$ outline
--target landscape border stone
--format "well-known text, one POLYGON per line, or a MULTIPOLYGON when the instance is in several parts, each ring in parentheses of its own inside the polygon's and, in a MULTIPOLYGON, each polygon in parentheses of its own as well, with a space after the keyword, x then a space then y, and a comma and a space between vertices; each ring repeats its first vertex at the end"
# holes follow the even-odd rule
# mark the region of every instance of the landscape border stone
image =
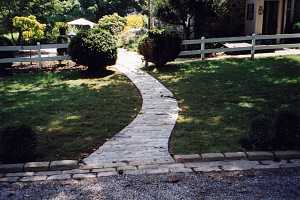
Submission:
MULTIPOLYGON (((83 169, 79 168, 71 170, 31 172, 3 173, 0 174, 0 183, 28 182, 43 181, 53 181, 72 180, 70 179, 79 180, 90 178, 99 178, 111 176, 121 176, 145 174, 153 174, 196 173, 205 173, 227 171, 261 170, 281 168, 300 168, 300 159, 285 160, 277 161, 271 160, 253 161, 245 159, 240 159, 236 160, 207 161, 200 161, 198 160, 180 163, 176 162, 165 164, 151 164, 147 165, 143 164, 139 165, 129 165, 121 167, 117 166, 113 167, 97 166, 99 168, 93 168, 90 166, 80 166, 87 168, 83 169)), ((297 155, 296 152, 288 152, 297 155)), ((286 151, 285 156, 289 153, 286 151)))
MULTIPOLYGON (((4 173, 14 173, 33 172, 37 172, 41 176, 55 175, 59 175, 63 169, 65 174, 70 173, 88 173, 90 169, 92 173, 96 173, 107 172, 135 170, 144 170, 146 166, 146 168, 151 169, 156 168, 156 166, 161 166, 162 168, 169 165, 174 166, 174 163, 154 163, 150 164, 138 163, 140 162, 125 164, 127 163, 119 163, 111 164, 113 163, 98 165, 79 165, 80 161, 76 160, 63 160, 59 161, 35 162, 12 164, 0 164, 0 177, 2 177, 4 173)), ((242 152, 209 153, 198 154, 176 155, 173 156, 174 160, 178 163, 200 162, 213 161, 244 160, 256 161, 271 160, 285 160, 300 159, 300 151, 294 151, 291 150, 287 151, 280 151, 270 152, 264 151, 242 152)), ((179 168, 181 167, 172 167, 175 168, 179 168)))

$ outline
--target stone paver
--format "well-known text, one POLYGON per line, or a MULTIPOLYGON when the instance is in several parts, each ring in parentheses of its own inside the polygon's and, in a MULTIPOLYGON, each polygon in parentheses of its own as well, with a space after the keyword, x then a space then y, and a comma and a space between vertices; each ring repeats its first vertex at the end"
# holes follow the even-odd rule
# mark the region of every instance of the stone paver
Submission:
POLYGON ((52 161, 50 164, 50 169, 53 170, 68 170, 73 168, 77 168, 78 166, 78 161, 74 160, 61 160, 59 161, 52 161))
POLYGON ((24 166, 24 171, 31 171, 29 172, 36 171, 47 171, 49 167, 50 163, 51 162, 28 162, 30 163, 26 163, 24 166))
POLYGON ((168 141, 177 119, 179 110, 177 102, 172 93, 157 80, 145 72, 140 69, 143 65, 141 57, 134 53, 128 52, 122 49, 119 53, 118 58, 119 58, 115 67, 129 78, 136 86, 142 95, 143 101, 142 109, 135 119, 129 125, 85 159, 83 161, 88 165, 97 165, 105 163, 107 164, 122 163, 141 163, 145 164, 160 163, 167 163, 174 162, 168 151, 168 141))

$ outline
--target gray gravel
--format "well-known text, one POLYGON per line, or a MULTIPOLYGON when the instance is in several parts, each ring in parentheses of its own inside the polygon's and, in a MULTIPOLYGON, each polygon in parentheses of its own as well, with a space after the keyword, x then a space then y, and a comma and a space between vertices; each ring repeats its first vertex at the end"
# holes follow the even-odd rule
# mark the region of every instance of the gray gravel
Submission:
POLYGON ((40 182, 30 183, 0 184, 0 199, 62 199, 64 200, 73 199, 141 199, 145 200, 152 199, 193 199, 197 200, 204 199, 274 199, 282 200, 289 199, 300 199, 300 168, 283 169, 259 171, 211 173, 201 174, 146 175, 105 177, 97 179, 89 179, 78 181, 73 180, 56 182, 40 182))

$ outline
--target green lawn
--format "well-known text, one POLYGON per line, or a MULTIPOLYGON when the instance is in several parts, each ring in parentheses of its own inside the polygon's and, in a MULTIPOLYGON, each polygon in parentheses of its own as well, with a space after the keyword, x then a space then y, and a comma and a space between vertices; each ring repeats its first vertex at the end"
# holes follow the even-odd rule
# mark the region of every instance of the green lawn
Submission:
POLYGON ((140 110, 141 103, 141 99, 137 90, 133 84, 126 78, 122 75, 116 73, 104 78, 81 78, 78 72, 61 72, 58 73, 18 74, 11 77, 0 79, 0 128, 15 124, 23 123, 32 126, 38 134, 38 160, 75 159, 80 158, 97 148, 132 121, 140 110))
POLYGON ((180 104, 181 112, 171 139, 171 153, 178 153, 224 152, 242 150, 238 140, 247 134, 251 120, 256 116, 262 114, 273 116, 279 109, 286 108, 290 108, 300 113, 300 56, 289 56, 283 57, 260 59, 253 61, 246 59, 231 59, 215 61, 193 62, 167 66, 159 72, 156 70, 149 70, 151 74, 155 76, 173 92, 180 104))

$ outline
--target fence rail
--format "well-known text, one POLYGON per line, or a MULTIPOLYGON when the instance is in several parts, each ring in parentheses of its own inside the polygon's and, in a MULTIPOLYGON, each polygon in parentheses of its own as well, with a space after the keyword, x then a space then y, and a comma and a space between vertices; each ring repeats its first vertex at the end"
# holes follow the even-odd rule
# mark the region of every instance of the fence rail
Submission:
MULTIPOLYGON (((193 40, 184 40, 181 45, 193 45, 200 44, 200 50, 186 50, 180 52, 179 56, 184 56, 201 55, 201 59, 205 59, 205 54, 214 53, 224 52, 228 52, 251 51, 251 58, 254 59, 257 50, 269 50, 285 48, 300 48, 300 43, 287 44, 265 45, 257 45, 257 40, 275 40, 279 41, 281 39, 291 39, 300 38, 300 33, 295 34, 289 34, 267 35, 258 35, 254 34, 251 36, 236 37, 218 38, 208 38, 202 37, 201 39, 193 40), (222 48, 206 49, 205 45, 211 43, 241 42, 245 42, 246 41, 250 42, 248 46, 244 47, 222 48)), ((30 57, 4 58, 0 59, 0 63, 26 62, 39 62, 40 64, 44 61, 59 61, 68 60, 71 58, 67 55, 61 56, 49 56, 43 57, 41 51, 42 49, 61 48, 68 48, 68 44, 43 44, 37 43, 37 45, 27 46, 0 46, 0 53, 4 51, 38 51, 38 56, 30 57)))
POLYGON ((254 59, 256 51, 259 50, 269 50, 285 48, 300 48, 300 43, 287 44, 265 45, 257 45, 257 41, 260 40, 275 40, 279 41, 281 39, 291 39, 300 38, 300 33, 296 33, 298 34, 288 34, 266 35, 258 35, 254 34, 251 36, 236 37, 218 38, 208 38, 202 37, 201 39, 193 40, 184 40, 181 45, 193 45, 200 44, 201 48, 198 50, 191 50, 181 51, 179 55, 180 56, 186 56, 201 55, 201 59, 205 59, 205 54, 212 53, 229 52, 250 51, 251 53, 251 58, 254 59), (248 44, 250 45, 249 46, 243 47, 223 48, 207 49, 206 50, 205 45, 211 43, 215 43, 238 42, 247 42, 245 41, 252 42, 248 44))
POLYGON ((67 48, 68 48, 68 44, 43 44, 37 43, 37 45, 33 46, 34 45, 28 46, 0 46, 0 53, 4 51, 37 51, 38 55, 33 57, 30 56, 24 57, 8 58, 4 58, 0 59, 0 63, 4 63, 23 62, 39 62, 41 65, 41 62, 46 61, 59 61, 68 60, 71 58, 70 57, 66 55, 62 56, 45 56, 47 57, 42 56, 42 54, 41 50, 48 49, 67 48))

